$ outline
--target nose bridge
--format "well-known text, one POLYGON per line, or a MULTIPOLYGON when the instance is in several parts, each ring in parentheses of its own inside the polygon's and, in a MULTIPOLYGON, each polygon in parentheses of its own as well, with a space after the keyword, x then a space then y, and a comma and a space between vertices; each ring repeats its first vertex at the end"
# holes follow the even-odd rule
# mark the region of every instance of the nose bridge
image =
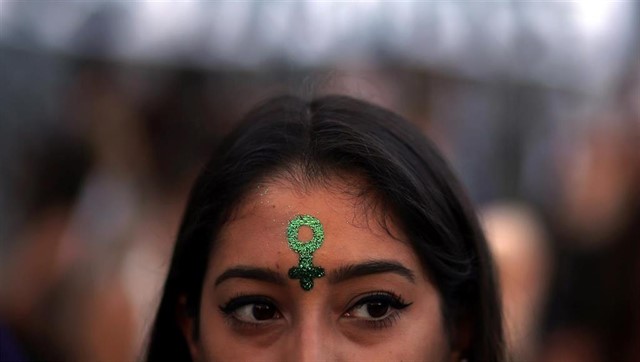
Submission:
POLYGON ((290 342, 290 349, 287 360, 292 360, 305 362, 330 360, 331 350, 331 330, 330 321, 324 313, 318 307, 313 310, 306 310, 301 312, 297 322, 292 328, 290 342))

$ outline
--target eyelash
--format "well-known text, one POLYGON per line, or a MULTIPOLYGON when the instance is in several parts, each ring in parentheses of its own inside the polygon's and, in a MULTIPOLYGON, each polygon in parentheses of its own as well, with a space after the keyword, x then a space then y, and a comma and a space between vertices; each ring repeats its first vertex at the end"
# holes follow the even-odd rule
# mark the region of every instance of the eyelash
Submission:
MULTIPOLYGON (((397 321, 405 308, 409 307, 412 303, 405 301, 401 296, 389 291, 374 291, 376 292, 369 293, 362 297, 358 297, 357 302, 352 305, 348 309, 343 315, 346 316, 357 307, 361 307, 369 303, 380 302, 387 304, 387 305, 394 310, 388 315, 382 319, 364 320, 358 320, 357 323, 362 323, 367 327, 374 329, 382 329, 390 327, 397 321)), ((355 319, 356 317, 349 317, 355 319)))
MULTIPOLYGON (((354 318, 356 323, 360 323, 368 328, 375 329, 382 329, 390 327, 398 320, 403 310, 413 304, 407 302, 400 296, 388 291, 375 291, 359 297, 357 301, 351 305, 343 315, 348 318, 354 318), (394 310, 390 314, 383 318, 370 320, 349 316, 349 313, 356 308, 375 302, 385 304, 394 310)), ((230 299, 226 304, 219 306, 219 309, 227 321, 233 326, 239 328, 258 328, 267 326, 269 323, 257 323, 244 321, 233 315, 241 308, 253 304, 257 304, 268 305, 275 308, 276 313, 281 314, 275 302, 271 299, 267 297, 254 295, 239 295, 230 299)))
POLYGON ((268 323, 257 323, 244 321, 234 316, 234 313, 243 307, 253 304, 260 304, 272 306, 276 311, 276 313, 280 313, 278 308, 273 300, 267 297, 255 295, 244 295, 240 294, 230 299, 226 304, 219 306, 219 310, 224 316, 226 321, 234 327, 244 329, 265 327, 268 323))

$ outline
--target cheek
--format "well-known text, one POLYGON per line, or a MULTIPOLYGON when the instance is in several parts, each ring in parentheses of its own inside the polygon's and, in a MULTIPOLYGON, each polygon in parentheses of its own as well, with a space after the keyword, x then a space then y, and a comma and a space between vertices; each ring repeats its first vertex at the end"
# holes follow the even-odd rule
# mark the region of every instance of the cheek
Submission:
MULTIPOLYGON (((388 341, 376 347, 378 357, 388 352, 386 360, 423 361, 446 361, 450 360, 451 350, 448 337, 444 327, 444 322, 441 314, 437 296, 430 301, 426 301, 421 305, 414 305, 415 308, 402 326, 403 328, 396 330, 397 333, 390 335, 388 341)), ((375 360, 383 360, 386 358, 374 357, 375 360)))
POLYGON ((197 342, 198 348, 202 357, 198 362, 213 361, 242 360, 246 360, 251 359, 243 354, 247 351, 246 346, 243 346, 242 340, 233 336, 229 331, 227 322, 214 306, 201 307, 200 324, 200 334, 197 342))
POLYGON ((212 295, 205 290, 202 296, 199 319, 199 338, 196 342, 197 349, 201 356, 197 359, 193 359, 199 362, 210 361, 224 361, 243 350, 235 345, 235 339, 227 333, 224 332, 227 330, 227 325, 223 315, 219 311, 218 307, 212 298, 212 295), (232 355, 224 354, 232 351, 232 355))
POLYGON ((401 339, 404 349, 403 360, 440 361, 446 361, 450 359, 451 352, 448 341, 442 324, 439 320, 426 324, 422 324, 417 321, 413 322, 416 326, 415 330, 408 332, 405 338, 401 339))

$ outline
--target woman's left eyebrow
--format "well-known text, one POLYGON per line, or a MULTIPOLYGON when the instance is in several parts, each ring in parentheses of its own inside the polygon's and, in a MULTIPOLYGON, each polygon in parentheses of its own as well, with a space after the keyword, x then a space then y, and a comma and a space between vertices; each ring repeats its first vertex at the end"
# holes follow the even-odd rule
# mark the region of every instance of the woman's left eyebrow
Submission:
POLYGON ((414 272, 396 261, 388 260, 377 260, 375 261, 369 261, 361 263, 342 266, 331 272, 328 277, 330 283, 335 284, 343 282, 350 279, 376 274, 389 273, 393 273, 401 276, 415 284, 415 276, 414 272))

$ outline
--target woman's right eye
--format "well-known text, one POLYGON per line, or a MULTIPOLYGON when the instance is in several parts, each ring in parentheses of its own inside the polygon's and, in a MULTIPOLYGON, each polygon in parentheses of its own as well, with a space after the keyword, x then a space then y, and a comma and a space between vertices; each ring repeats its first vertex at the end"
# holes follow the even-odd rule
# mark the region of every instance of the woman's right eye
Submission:
POLYGON ((244 306, 240 307, 231 313, 232 316, 239 320, 244 322, 255 323, 259 323, 272 320, 281 318, 280 314, 273 304, 255 303, 253 304, 248 304, 244 306))
POLYGON ((237 321, 252 324, 262 324, 270 322, 274 320, 282 318, 282 316, 275 304, 267 298, 261 297, 239 297, 232 300, 225 305, 220 307, 220 310, 227 316, 232 318, 237 321))

